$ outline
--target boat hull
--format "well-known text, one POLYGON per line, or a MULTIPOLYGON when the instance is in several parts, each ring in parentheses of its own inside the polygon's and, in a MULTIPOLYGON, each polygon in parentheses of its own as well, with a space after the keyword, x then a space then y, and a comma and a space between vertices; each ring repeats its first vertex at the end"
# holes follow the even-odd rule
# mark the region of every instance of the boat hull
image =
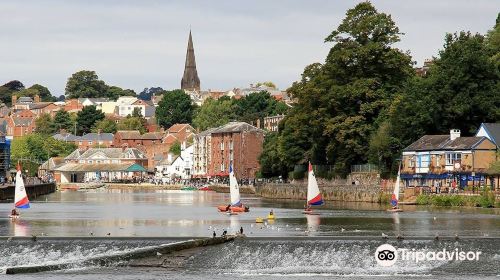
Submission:
MULTIPOLYGON (((229 209, 232 212, 248 212, 248 210, 243 206, 230 206, 229 209)), ((220 212, 226 212, 227 206, 226 206, 221 205, 217 207, 220 212)))
POLYGON ((389 209, 385 210, 388 212, 403 212, 403 210, 399 208, 395 209, 389 209))

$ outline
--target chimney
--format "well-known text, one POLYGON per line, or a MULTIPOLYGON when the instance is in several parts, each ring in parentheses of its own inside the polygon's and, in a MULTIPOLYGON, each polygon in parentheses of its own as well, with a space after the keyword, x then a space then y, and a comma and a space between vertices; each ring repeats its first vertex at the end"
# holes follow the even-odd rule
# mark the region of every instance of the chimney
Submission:
POLYGON ((11 100, 12 101, 12 105, 15 105, 17 102, 17 96, 16 95, 12 95, 11 100))
POLYGON ((458 129, 451 129, 450 132, 450 140, 452 140, 452 141, 461 136, 461 131, 458 129))
POLYGON ((40 96, 39 95, 35 95, 34 98, 34 103, 40 103, 40 96))

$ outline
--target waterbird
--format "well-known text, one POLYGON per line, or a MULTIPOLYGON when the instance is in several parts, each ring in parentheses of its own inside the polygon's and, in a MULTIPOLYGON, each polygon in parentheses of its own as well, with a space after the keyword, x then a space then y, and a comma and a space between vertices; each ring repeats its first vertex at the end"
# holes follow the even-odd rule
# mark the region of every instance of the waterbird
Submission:
POLYGON ((162 253, 158 252, 156 252, 156 254, 158 257, 162 256, 162 253))
POLYGON ((7 240, 7 242, 10 242, 12 239, 12 237, 9 237, 7 240))
POLYGON ((341 232, 344 232, 346 230, 343 228, 341 228, 341 232))
POLYGON ((404 239, 399 233, 396 238, 397 240, 401 240, 404 239))
POLYGON ((35 242, 37 241, 37 236, 36 235, 32 235, 32 241, 35 242))
POLYGON ((439 236, 440 235, 436 234, 434 240, 437 240, 435 241, 439 240, 439 236))
POLYGON ((387 235, 382 232, 381 236, 382 234, 382 238, 387 239, 388 237, 388 235, 387 235))
POLYGON ((434 215, 433 219, 436 220, 436 217, 434 215))
POLYGON ((458 234, 455 234, 455 240, 458 240, 459 238, 458 234))
POLYGON ((110 232, 109 232, 105 235, 110 236, 110 232))
POLYGON ((90 232, 89 235, 92 236, 95 234, 92 232, 90 232))

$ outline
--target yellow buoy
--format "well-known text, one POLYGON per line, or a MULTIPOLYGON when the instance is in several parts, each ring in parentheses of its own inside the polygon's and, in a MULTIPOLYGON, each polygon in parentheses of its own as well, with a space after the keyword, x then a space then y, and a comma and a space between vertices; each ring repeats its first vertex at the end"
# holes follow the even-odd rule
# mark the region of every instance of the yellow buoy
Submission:
POLYGON ((264 221, 261 217, 257 217, 256 219, 256 223, 263 223, 264 221))
POLYGON ((269 220, 274 220, 275 218, 275 216, 270 214, 267 216, 268 221, 269 220))

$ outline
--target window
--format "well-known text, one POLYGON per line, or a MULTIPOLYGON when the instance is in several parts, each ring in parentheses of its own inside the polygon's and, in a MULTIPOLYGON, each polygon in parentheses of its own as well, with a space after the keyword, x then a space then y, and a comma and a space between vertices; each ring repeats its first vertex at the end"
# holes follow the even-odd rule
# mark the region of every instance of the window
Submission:
POLYGON ((82 141, 79 141, 79 145, 82 145, 83 144, 82 141))
POLYGON ((415 167, 415 160, 414 156, 413 156, 409 158, 409 167, 411 168, 415 167))
POLYGON ((446 153, 446 165, 452 165, 456 162, 460 162, 461 160, 461 153, 446 153))
POLYGON ((225 164, 221 164, 221 168, 220 166, 221 171, 224 171, 225 170, 224 165, 225 164))
POLYGON ((92 160, 88 160, 88 163, 91 164, 94 162, 92 160))
POLYGON ((93 141, 88 141, 89 145, 92 145, 93 143, 93 141))
POLYGON ((418 155, 417 159, 418 163, 417 167, 418 166, 420 168, 424 168, 429 167, 430 161, 430 155, 418 155))
POLYGON ((230 150, 233 150, 233 142, 231 139, 230 144, 230 150))
POLYGON ((221 142, 220 145, 220 149, 223 150, 224 150, 224 142, 221 142))
POLYGON ((177 171, 181 170, 180 169, 179 166, 176 166, 175 169, 177 171))

